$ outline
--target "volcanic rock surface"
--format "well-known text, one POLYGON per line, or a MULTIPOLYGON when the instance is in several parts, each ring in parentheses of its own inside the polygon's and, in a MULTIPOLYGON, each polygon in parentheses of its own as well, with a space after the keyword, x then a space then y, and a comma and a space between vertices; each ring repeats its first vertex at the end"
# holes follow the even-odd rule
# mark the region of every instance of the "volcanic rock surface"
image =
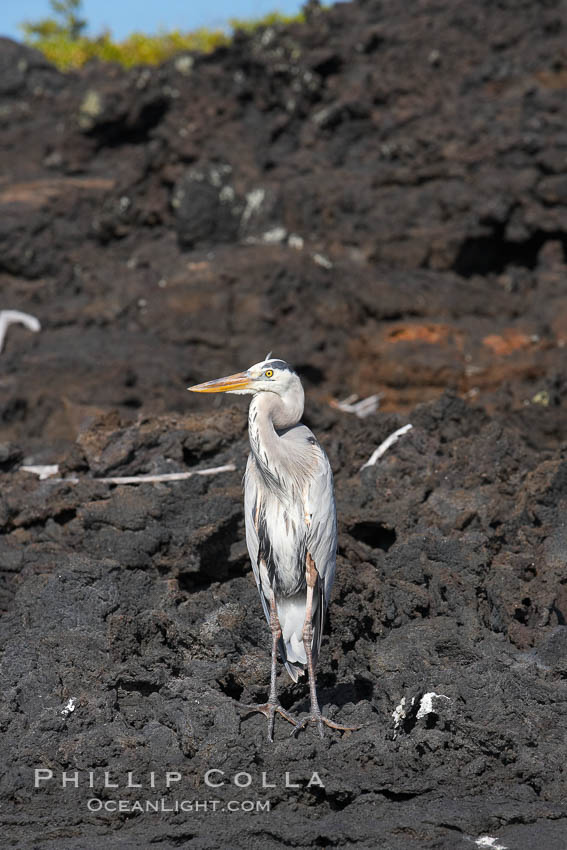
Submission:
MULTIPOLYGON (((28 311, 42 321, 41 333, 10 325, 0 360, 0 549, 2 617, 0 818, 5 845, 16 848, 228 848, 331 847, 464 850, 475 846, 559 850, 567 847, 567 416, 567 68, 565 3, 552 0, 411 0, 398 4, 360 0, 323 11, 310 4, 307 24, 268 28, 205 57, 183 54, 158 69, 94 64, 63 75, 34 50, 0 39, 0 308, 28 311), (362 729, 320 739, 312 727, 293 740, 284 721, 277 722, 275 744, 266 743, 264 718, 238 709, 267 695, 270 642, 245 548, 241 480, 247 456, 246 403, 240 399, 188 396, 186 386, 245 368, 270 351, 296 365, 307 391, 306 420, 328 452, 335 476, 340 533, 337 576, 318 668, 319 697, 329 716, 362 729), (220 800, 220 809, 152 813, 89 811, 89 800, 220 800), (156 484, 116 485, 103 477, 195 471, 233 463, 237 471, 156 484), (351 394, 381 393, 380 409, 363 420, 330 404, 351 394), (414 426, 373 466, 359 470, 379 443, 407 422, 414 426), (59 474, 43 481, 20 466, 59 463, 59 474), (270 801, 270 811, 227 810, 230 801, 270 801), (203 777, 210 768, 224 771, 225 786, 208 788, 203 777), (51 769, 54 779, 34 789, 34 768, 51 769), (61 773, 78 771, 79 787, 61 787, 61 773), (165 771, 180 771, 183 780, 165 788, 165 771), (119 788, 102 788, 105 770, 119 788)), ((307 686, 279 675, 283 706, 300 716, 309 707, 307 686)))

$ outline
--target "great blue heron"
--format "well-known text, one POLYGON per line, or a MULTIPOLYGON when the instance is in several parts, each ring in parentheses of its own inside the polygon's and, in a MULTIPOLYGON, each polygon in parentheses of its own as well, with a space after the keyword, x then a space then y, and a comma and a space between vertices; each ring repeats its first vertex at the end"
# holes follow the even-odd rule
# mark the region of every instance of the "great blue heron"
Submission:
POLYGON ((264 612, 272 632, 271 685, 267 704, 246 707, 261 712, 268 718, 268 739, 272 740, 276 712, 295 726, 293 735, 312 721, 316 723, 323 737, 323 723, 335 729, 351 731, 352 727, 342 726, 323 716, 318 703, 314 670, 321 643, 325 611, 328 604, 335 573, 337 537, 336 514, 332 473, 328 459, 312 432, 300 422, 304 408, 304 391, 298 375, 287 363, 267 355, 266 359, 239 373, 191 387, 194 392, 225 392, 253 395, 249 410, 249 436, 251 449, 245 475, 245 516, 247 545, 264 612), (300 722, 296 721, 280 704, 276 690, 276 665, 278 648, 288 673, 294 681, 308 669, 312 713, 300 722))

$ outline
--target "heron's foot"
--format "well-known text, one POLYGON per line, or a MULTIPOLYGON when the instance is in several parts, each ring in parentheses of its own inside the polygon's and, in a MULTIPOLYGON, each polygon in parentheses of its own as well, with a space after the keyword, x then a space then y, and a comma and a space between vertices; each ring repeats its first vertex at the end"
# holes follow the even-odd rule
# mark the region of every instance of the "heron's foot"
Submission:
POLYGON ((246 713, 244 714, 250 714, 254 712, 262 713, 268 720, 268 740, 273 743, 273 735, 275 720, 275 716, 276 712, 295 727, 299 725, 297 720, 288 712, 283 708, 279 702, 268 701, 267 703, 261 704, 240 704, 238 707, 246 713))
POLYGON ((324 725, 339 731, 355 731, 361 728, 360 726, 353 726, 351 727, 339 724, 322 715, 321 711, 312 709, 311 713, 296 725, 296 727, 291 734, 295 736, 311 722, 317 724, 320 736, 322 739, 324 736, 324 725))

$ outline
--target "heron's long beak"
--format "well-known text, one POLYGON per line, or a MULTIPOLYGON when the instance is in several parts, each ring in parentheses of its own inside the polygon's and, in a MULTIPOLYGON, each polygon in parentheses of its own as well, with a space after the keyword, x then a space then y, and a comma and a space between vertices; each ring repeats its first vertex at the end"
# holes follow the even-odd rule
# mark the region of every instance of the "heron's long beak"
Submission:
POLYGON ((251 386, 251 380, 248 372, 241 372, 187 388, 191 391, 207 393, 224 392, 245 389, 251 386))

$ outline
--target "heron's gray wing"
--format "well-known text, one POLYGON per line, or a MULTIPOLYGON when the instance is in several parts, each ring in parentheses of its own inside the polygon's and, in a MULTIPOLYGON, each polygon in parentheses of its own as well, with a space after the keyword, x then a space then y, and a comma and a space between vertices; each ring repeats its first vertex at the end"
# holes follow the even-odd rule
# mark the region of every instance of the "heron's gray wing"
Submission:
POLYGON ((329 602, 336 566, 337 532, 336 512, 332 471, 326 454, 306 427, 306 439, 315 441, 313 445, 316 450, 316 462, 308 477, 304 498, 307 527, 307 549, 314 561, 319 578, 314 592, 316 607, 313 613, 313 654, 316 661, 322 637, 325 611, 329 602))
POLYGON ((246 535, 247 546, 258 590, 266 619, 270 622, 269 602, 264 595, 261 585, 258 558, 260 545, 257 519, 260 507, 259 501, 260 497, 258 489, 258 478, 254 469, 255 463, 252 453, 248 458, 245 476, 244 493, 244 504, 246 535))
POLYGON ((304 515, 306 526, 306 548, 315 562, 318 573, 322 583, 325 604, 328 604, 335 573, 337 541, 337 523, 332 471, 327 456, 310 429, 303 425, 298 425, 288 431, 284 438, 289 444, 291 455, 302 458, 303 466, 301 484, 304 515))

